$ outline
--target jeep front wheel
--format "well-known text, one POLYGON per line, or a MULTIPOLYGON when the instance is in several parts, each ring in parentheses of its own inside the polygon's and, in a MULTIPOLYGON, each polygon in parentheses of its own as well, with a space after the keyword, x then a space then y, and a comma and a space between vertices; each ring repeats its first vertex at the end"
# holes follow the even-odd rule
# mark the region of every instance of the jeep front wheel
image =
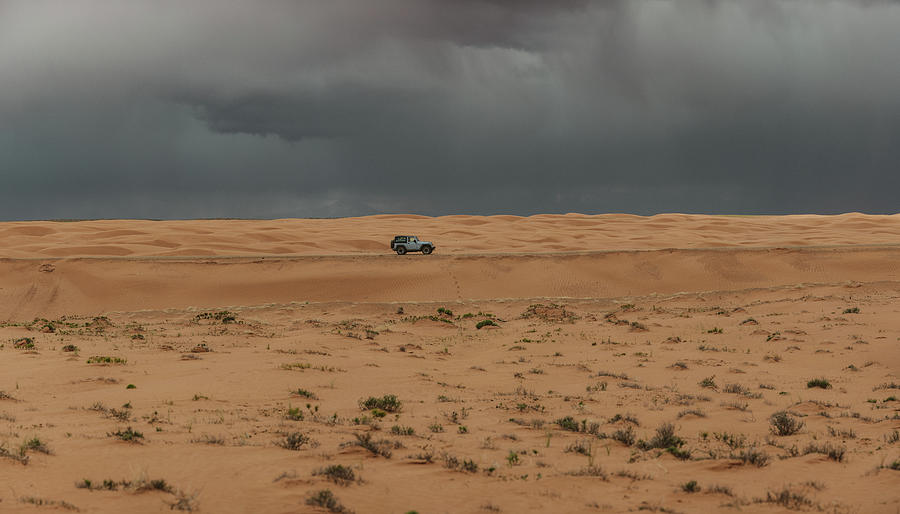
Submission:
POLYGON ((403 255, 407 252, 406 248, 402 246, 398 246, 396 249, 396 253, 399 255, 403 255))
POLYGON ((421 250, 423 254, 427 255, 432 253, 432 248, 433 247, 425 245, 427 246, 423 246, 421 250))

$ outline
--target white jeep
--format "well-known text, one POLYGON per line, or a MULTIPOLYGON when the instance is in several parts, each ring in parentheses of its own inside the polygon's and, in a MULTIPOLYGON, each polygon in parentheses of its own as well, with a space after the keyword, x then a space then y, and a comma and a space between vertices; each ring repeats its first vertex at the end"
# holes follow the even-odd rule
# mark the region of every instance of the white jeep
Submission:
POLYGON ((427 255, 432 253, 434 249, 434 243, 427 241, 421 241, 415 236, 396 236, 390 243, 391 250, 395 251, 399 255, 403 255, 409 252, 416 252, 421 251, 422 253, 427 255))

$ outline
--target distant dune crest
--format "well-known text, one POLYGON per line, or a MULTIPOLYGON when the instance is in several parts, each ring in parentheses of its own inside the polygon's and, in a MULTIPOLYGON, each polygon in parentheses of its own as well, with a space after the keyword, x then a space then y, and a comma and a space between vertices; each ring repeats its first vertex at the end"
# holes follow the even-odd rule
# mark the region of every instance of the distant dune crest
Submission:
POLYGON ((482 216, 453 215, 434 218, 416 215, 380 215, 352 218, 328 219, 231 220, 148 221, 142 220, 106 220, 63 223, 47 221, 0 223, 0 240, 3 258, 55 258, 93 256, 128 257, 277 255, 327 255, 389 253, 388 242, 396 234, 414 234, 435 241, 440 255, 491 253, 539 253, 574 251, 641 250, 675 248, 817 246, 900 244, 900 215, 869 215, 850 213, 836 216, 803 215, 785 216, 724 216, 665 214, 648 217, 623 214, 588 215, 482 216))

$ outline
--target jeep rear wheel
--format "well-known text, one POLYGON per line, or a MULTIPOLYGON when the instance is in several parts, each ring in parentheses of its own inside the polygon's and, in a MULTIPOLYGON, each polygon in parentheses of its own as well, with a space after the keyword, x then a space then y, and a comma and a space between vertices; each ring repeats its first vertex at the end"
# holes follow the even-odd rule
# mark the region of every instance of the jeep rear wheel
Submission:
POLYGON ((403 246, 399 246, 397 247, 396 248, 396 252, 398 255, 402 255, 406 254, 407 251, 405 247, 403 246))
POLYGON ((421 250, 423 254, 425 254, 427 255, 432 253, 432 248, 433 247, 425 245, 427 246, 423 246, 421 250))

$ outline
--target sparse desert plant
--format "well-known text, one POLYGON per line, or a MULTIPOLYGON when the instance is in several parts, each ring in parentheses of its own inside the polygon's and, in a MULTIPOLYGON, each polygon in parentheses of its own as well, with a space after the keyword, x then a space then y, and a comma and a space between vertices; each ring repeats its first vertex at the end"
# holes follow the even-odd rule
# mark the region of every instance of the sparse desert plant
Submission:
POLYGON ((193 442, 212 445, 225 445, 225 440, 220 436, 216 436, 208 434, 203 434, 202 436, 191 441, 193 442))
POLYGON ((567 416, 556 420, 555 423, 561 427, 562 429, 575 432, 579 432, 579 423, 571 416, 567 416))
POLYGON ((599 478, 603 480, 608 480, 608 476, 606 472, 598 465, 589 465, 585 467, 575 471, 565 473, 570 476, 592 477, 599 478))
POLYGON ((295 421, 301 421, 304 419, 304 415, 302 411, 299 407, 289 407, 285 413, 284 418, 295 421))
POLYGON ((498 324, 491 319, 480 320, 476 325, 476 329, 480 330, 481 329, 488 326, 499 326, 498 324))
POLYGON ((714 389, 714 390, 718 388, 714 380, 715 376, 711 376, 705 378, 699 382, 699 385, 704 388, 714 389))
POLYGON ((565 452, 570 453, 576 453, 587 456, 592 456, 592 446, 590 440, 579 440, 573 443, 572 443, 565 448, 565 452))
POLYGON ((428 426, 429 430, 433 433, 439 433, 444 432, 444 428, 441 424, 435 423, 432 424, 428 426))
POLYGON ((414 435, 415 431, 413 427, 395 425, 391 427, 391 432, 393 435, 404 436, 410 436, 414 435))
POLYGON ((896 460, 891 463, 891 464, 887 466, 890 470, 900 471, 900 460, 896 460))
POLYGON ((345 445, 353 445, 361 447, 369 451, 374 455, 389 458, 392 456, 392 448, 393 444, 389 441, 385 440, 374 441, 372 437, 372 434, 367 432, 362 434, 355 434, 356 441, 349 443, 345 443, 345 445))
POLYGON ((624 414, 618 413, 609 419, 608 423, 613 424, 613 423, 624 422, 629 423, 636 426, 640 426, 640 421, 632 414, 628 413, 624 414))
POLYGON ((638 448, 645 450, 658 448, 660 449, 679 448, 684 444, 683 440, 675 434, 675 426, 671 423, 664 423, 657 428, 656 433, 649 441, 640 440, 637 444, 638 448))
POLYGON ((770 420, 770 429, 773 434, 780 436, 788 436, 793 435, 800 431, 804 426, 804 422, 799 420, 791 414, 785 411, 780 411, 771 415, 770 420))
POLYGON ((843 314, 856 314, 860 313, 860 309, 857 307, 850 307, 852 308, 847 308, 843 310, 843 314))
POLYGON ((322 508, 332 513, 341 513, 348 514, 352 512, 340 503, 336 496, 328 489, 313 492, 306 500, 306 504, 312 506, 322 508))
POLYGON ((334 465, 330 465, 313 472, 313 476, 323 476, 335 483, 344 486, 349 485, 356 481, 357 479, 355 472, 351 467, 338 464, 334 465))
POLYGON ((739 384, 726 384, 723 390, 726 393, 746 395, 749 391, 747 388, 739 384))
POLYGON ((813 502, 802 493, 794 491, 788 487, 784 487, 782 490, 774 492, 768 491, 765 499, 758 501, 762 503, 771 503, 776 504, 791 510, 802 510, 813 506, 813 502))
POLYGON ((127 364, 127 359, 117 357, 103 356, 92 356, 87 359, 87 364, 127 364))
POLYGON ((633 427, 629 425, 624 429, 619 429, 613 432, 610 438, 614 440, 622 443, 628 446, 634 445, 636 438, 633 427))
POLYGON ((112 437, 115 437, 123 441, 134 443, 138 443, 139 439, 143 439, 144 435, 140 432, 133 430, 130 426, 125 430, 118 430, 114 432, 107 434, 112 437))
POLYGON ((22 447, 15 451, 8 449, 5 445, 0 444, 0 458, 6 458, 20 463, 24 465, 29 462, 29 458, 22 447))
POLYGON ((700 409, 686 409, 679 412, 677 416, 679 419, 688 416, 693 416, 703 418, 707 417, 704 411, 700 409))
POLYGON ((20 448, 20 453, 24 455, 27 451, 33 451, 49 455, 53 454, 46 443, 37 437, 34 437, 23 442, 20 448))
POLYGON ((804 456, 813 453, 821 454, 827 456, 828 458, 837 462, 842 462, 846 451, 846 448, 842 446, 836 446, 829 443, 819 444, 811 442, 804 451, 804 456))
POLYGON ((360 405, 363 410, 369 410, 378 409, 392 413, 400 412, 402 408, 402 402, 398 399, 396 395, 388 394, 381 397, 371 397, 360 401, 360 405))
POLYGON ((35 348, 34 339, 30 337, 24 337, 22 338, 18 338, 13 341, 13 347, 17 349, 31 350, 35 348))
POLYGON ((816 388, 827 389, 831 388, 831 384, 827 379, 821 378, 817 378, 811 380, 807 382, 807 388, 816 388))
POLYGON ((681 485, 682 491, 689 493, 695 493, 700 491, 701 489, 696 480, 691 480, 681 485))
POLYGON ((893 430, 892 432, 885 436, 885 441, 889 444, 897 443, 900 439, 900 431, 896 430, 893 430))
POLYGON ((292 432, 287 434, 281 439, 276 442, 276 445, 289 450, 297 451, 310 442, 310 438, 307 436, 299 432, 292 432))
POLYGON ((79 350, 78 346, 77 346, 73 344, 68 344, 63 346, 61 349, 64 352, 76 352, 79 350))
POLYGON ((765 467, 768 463, 768 455, 764 452, 755 446, 752 446, 744 450, 743 450, 736 456, 742 463, 754 465, 758 467, 765 467))
POLYGON ((302 397, 313 400, 317 400, 318 398, 314 393, 305 389, 301 388, 298 389, 292 392, 295 394, 301 397, 302 397))

